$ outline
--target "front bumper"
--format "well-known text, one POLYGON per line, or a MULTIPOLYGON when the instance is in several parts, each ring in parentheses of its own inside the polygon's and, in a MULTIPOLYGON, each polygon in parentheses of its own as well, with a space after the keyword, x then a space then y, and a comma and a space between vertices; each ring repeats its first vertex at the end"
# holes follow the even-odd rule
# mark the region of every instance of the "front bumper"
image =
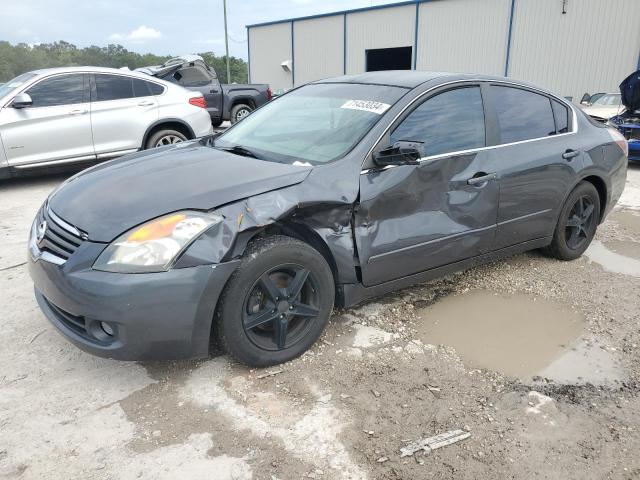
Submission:
POLYGON ((627 139, 629 150, 629 154, 628 156, 630 161, 640 161, 640 125, 635 124, 631 123, 623 123, 621 124, 616 124, 617 127, 621 134, 627 139))
POLYGON ((218 299, 227 281, 237 266, 239 261, 177 269, 161 273, 121 274, 93 270, 88 262, 68 262, 62 265, 57 265, 29 255, 29 272, 34 283, 36 298, 44 314, 60 333, 82 350, 98 356, 122 360, 160 360, 202 357, 208 356, 212 321, 218 299), (100 322, 106 322, 114 334, 108 336, 100 322))
POLYGON ((629 148, 629 160, 632 161, 640 161, 640 140, 631 140, 628 142, 629 148))

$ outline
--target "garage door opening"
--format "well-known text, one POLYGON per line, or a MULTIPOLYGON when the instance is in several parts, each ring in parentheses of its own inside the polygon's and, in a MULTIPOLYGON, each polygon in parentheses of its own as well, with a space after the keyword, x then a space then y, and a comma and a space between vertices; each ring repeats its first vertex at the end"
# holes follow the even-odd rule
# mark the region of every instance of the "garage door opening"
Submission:
POLYGON ((366 50, 366 72, 389 70, 410 70, 412 67, 412 47, 398 47, 394 48, 371 49, 366 50))

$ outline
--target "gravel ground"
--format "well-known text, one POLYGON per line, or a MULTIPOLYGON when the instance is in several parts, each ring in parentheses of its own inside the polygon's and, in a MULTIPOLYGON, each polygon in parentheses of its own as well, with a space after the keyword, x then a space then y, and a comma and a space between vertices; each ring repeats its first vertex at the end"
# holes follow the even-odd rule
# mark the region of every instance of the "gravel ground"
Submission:
POLYGON ((37 308, 24 262, 28 227, 39 205, 63 176, 5 182, 0 188, 0 301, 2 307, 0 366, 0 477, 28 479, 55 478, 110 479, 260 479, 559 478, 569 479, 640 478, 638 397, 640 328, 640 168, 632 166, 621 205, 599 229, 597 240, 582 259, 566 264, 531 252, 379 298, 356 309, 335 312, 328 330, 310 352, 293 362, 264 371, 246 369, 221 355, 197 362, 127 363, 95 358, 76 349, 55 332, 37 308), (468 439, 436 450, 402 458, 399 450, 410 442, 455 429, 471 433, 468 439))

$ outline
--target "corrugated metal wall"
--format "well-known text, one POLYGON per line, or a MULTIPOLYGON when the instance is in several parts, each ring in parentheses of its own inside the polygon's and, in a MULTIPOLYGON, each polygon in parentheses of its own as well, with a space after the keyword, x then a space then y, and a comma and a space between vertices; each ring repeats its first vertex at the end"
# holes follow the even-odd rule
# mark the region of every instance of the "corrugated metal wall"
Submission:
POLYGON ((295 85, 301 85, 322 78, 341 75, 343 71, 344 59, 344 15, 339 15, 299 21, 294 23, 295 69, 295 85))
POLYGON ((281 66, 282 62, 292 59, 291 22, 264 26, 259 29, 249 29, 249 41, 250 63, 250 80, 254 83, 269 83, 273 91, 280 89, 286 90, 292 88, 292 74, 283 70, 281 66))
POLYGON ((511 51, 508 76, 532 82, 579 101, 584 92, 617 91, 619 83, 637 68, 640 43, 640 0, 572 0, 567 3, 566 14, 562 14, 562 0, 517 0, 514 15, 511 51))
POLYGON ((365 53, 366 49, 413 46, 415 34, 415 5, 373 10, 355 13, 347 15, 347 74, 358 73, 365 71, 365 53))
POLYGON ((417 68, 423 70, 444 71, 503 75, 506 57, 509 17, 511 0, 444 0, 420 4, 417 56, 417 68))
POLYGON ((509 33, 512 0, 430 0, 409 4, 346 12, 346 55, 345 59, 345 12, 309 19, 288 20, 281 23, 253 26, 248 29, 251 81, 270 83, 274 90, 292 88, 293 77, 280 68, 280 63, 291 58, 292 42, 295 56, 294 74, 296 86, 317 79, 342 74, 345 67, 348 74, 365 72, 365 51, 372 48, 411 47, 417 42, 416 63, 418 69, 503 75, 508 63, 508 76, 538 84, 564 96, 572 96, 578 101, 584 92, 616 91, 621 80, 638 68, 640 49, 640 0, 569 0, 563 15, 563 0, 515 0, 511 38, 509 42, 509 33), (416 33, 416 11, 418 18, 416 33))

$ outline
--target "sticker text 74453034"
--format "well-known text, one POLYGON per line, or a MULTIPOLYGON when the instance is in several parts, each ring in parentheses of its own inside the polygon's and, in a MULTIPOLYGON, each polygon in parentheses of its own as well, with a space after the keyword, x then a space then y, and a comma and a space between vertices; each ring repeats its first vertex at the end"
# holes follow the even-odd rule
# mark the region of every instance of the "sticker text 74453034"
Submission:
POLYGON ((390 108, 390 105, 385 103, 375 101, 355 100, 348 100, 339 108, 365 111, 381 115, 388 109, 390 108))

